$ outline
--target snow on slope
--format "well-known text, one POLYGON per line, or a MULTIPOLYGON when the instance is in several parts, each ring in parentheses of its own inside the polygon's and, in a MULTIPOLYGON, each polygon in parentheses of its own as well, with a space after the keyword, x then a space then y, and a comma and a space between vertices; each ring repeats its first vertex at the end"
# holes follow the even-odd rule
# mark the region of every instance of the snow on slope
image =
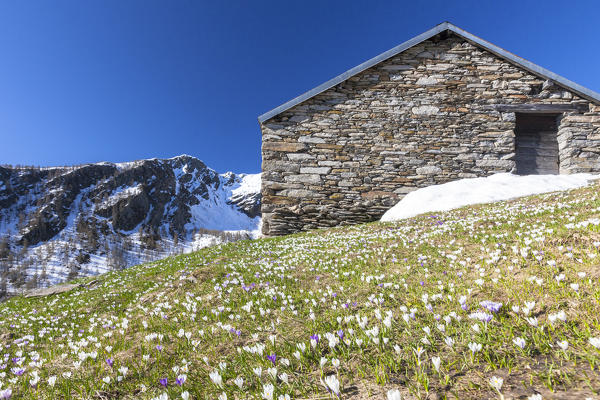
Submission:
POLYGON ((191 251, 232 240, 258 237, 260 227, 260 174, 218 173, 194 157, 182 155, 168 159, 151 159, 116 164, 105 162, 65 168, 19 169, 3 168, 0 177, 0 297, 2 284, 8 282, 8 292, 27 286, 47 286, 80 276, 93 275, 165 257, 172 254, 191 251), (24 241, 24 235, 33 232, 37 234, 24 241), (9 257, 1 251, 8 243, 9 257))
POLYGON ((500 173, 488 177, 464 179, 422 188, 410 193, 382 216, 381 221, 395 221, 413 217, 427 212, 440 211, 446 211, 464 206, 511 199, 519 197, 556 191, 567 190, 585 186, 594 180, 600 179, 600 175, 584 174, 562 175, 533 175, 521 176, 508 173, 500 173))
POLYGON ((225 184, 229 179, 230 173, 220 175, 221 183, 218 188, 210 193, 210 196, 208 200, 201 199, 199 204, 194 205, 189 208, 192 215, 191 221, 185 227, 191 230, 195 227, 202 227, 206 229, 225 231, 248 231, 254 237, 258 235, 258 229, 260 221, 260 217, 250 218, 249 216, 230 206, 228 200, 237 195, 246 195, 252 193, 258 193, 260 190, 260 174, 239 174, 240 180, 236 180, 233 184, 225 184))
POLYGON ((240 184, 236 189, 232 189, 232 195, 243 195, 251 193, 256 193, 260 192, 261 186, 261 174, 260 173, 256 174, 238 174, 242 178, 240 184))

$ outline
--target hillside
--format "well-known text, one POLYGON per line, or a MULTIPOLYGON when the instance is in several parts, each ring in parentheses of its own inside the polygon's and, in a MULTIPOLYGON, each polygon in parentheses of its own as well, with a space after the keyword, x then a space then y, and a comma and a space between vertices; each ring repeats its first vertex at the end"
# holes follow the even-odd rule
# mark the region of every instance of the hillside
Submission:
POLYGON ((260 174, 253 175, 228 173, 219 174, 194 157, 184 155, 168 159, 150 159, 118 164, 100 163, 60 168, 12 168, 0 167, 0 292, 29 288, 42 287, 80 276, 92 275, 166 257, 175 254, 238 238, 248 238, 256 233, 260 220, 260 174))
POLYGON ((339 397, 345 399, 386 398, 390 399, 491 398, 545 399, 556 398, 597 398, 600 394, 600 185, 427 215, 392 223, 377 223, 215 246, 192 253, 76 281, 80 287, 48 298, 13 298, 0 305, 0 398, 47 399, 321 399, 339 397))

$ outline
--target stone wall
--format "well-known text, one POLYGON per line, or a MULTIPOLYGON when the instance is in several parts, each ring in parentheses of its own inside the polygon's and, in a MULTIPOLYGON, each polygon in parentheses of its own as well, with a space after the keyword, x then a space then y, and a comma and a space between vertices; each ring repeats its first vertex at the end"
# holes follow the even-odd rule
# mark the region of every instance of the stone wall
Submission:
POLYGON ((496 104, 580 104, 583 111, 568 111, 560 116, 558 135, 561 173, 600 171, 600 107, 577 96, 455 36, 444 39, 431 39, 411 48, 264 122, 261 127, 263 133, 262 198, 263 234, 276 235, 323 227, 376 220, 407 193, 417 188, 463 178, 481 176, 513 170, 515 150, 515 113, 497 111, 496 104))

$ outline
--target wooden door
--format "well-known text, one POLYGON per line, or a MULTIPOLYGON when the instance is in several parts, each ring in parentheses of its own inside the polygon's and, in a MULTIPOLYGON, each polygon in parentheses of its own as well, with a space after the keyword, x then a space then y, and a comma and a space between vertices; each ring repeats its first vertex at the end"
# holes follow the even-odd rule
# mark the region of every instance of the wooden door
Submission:
POLYGON ((557 135, 557 122, 558 116, 554 114, 516 114, 516 125, 515 129, 516 141, 516 154, 515 158, 516 164, 516 173, 521 175, 538 174, 559 174, 559 168, 558 146, 557 135))

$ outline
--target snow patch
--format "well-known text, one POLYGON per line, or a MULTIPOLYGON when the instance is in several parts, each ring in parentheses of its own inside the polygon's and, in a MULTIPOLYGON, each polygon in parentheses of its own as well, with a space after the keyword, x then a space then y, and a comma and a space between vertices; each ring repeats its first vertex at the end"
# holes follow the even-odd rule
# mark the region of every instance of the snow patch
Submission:
POLYGON ((232 190, 232 195, 239 196, 248 194, 253 193, 260 193, 261 187, 261 174, 260 173, 256 174, 240 174, 241 179, 240 186, 232 190))
MULTIPOLYGON (((237 175, 242 178, 230 184, 225 184, 230 180, 231 173, 220 174, 221 183, 218 188, 211 192, 208 199, 199 198, 199 203, 190 207, 191 217, 190 222, 185 226, 189 230, 193 230, 197 227, 211 230, 228 231, 243 231, 252 232, 258 229, 261 217, 251 218, 227 202, 235 195, 243 195, 257 192, 257 187, 260 191, 260 174, 243 174, 237 175)), ((255 232, 250 235, 258 234, 255 232)))
POLYGON ((584 174, 560 175, 531 175, 523 176, 506 173, 500 173, 488 177, 465 179, 454 181, 439 185, 434 185, 411 192, 382 216, 381 221, 395 221, 413 217, 427 212, 438 211, 446 211, 469 205, 487 203, 549 192, 573 189, 588 185, 591 181, 600 179, 600 175, 584 174))
POLYGON ((119 200, 139 194, 142 192, 142 184, 137 185, 132 187, 120 187, 114 190, 112 194, 106 201, 104 204, 105 207, 111 207, 116 204, 119 200))

